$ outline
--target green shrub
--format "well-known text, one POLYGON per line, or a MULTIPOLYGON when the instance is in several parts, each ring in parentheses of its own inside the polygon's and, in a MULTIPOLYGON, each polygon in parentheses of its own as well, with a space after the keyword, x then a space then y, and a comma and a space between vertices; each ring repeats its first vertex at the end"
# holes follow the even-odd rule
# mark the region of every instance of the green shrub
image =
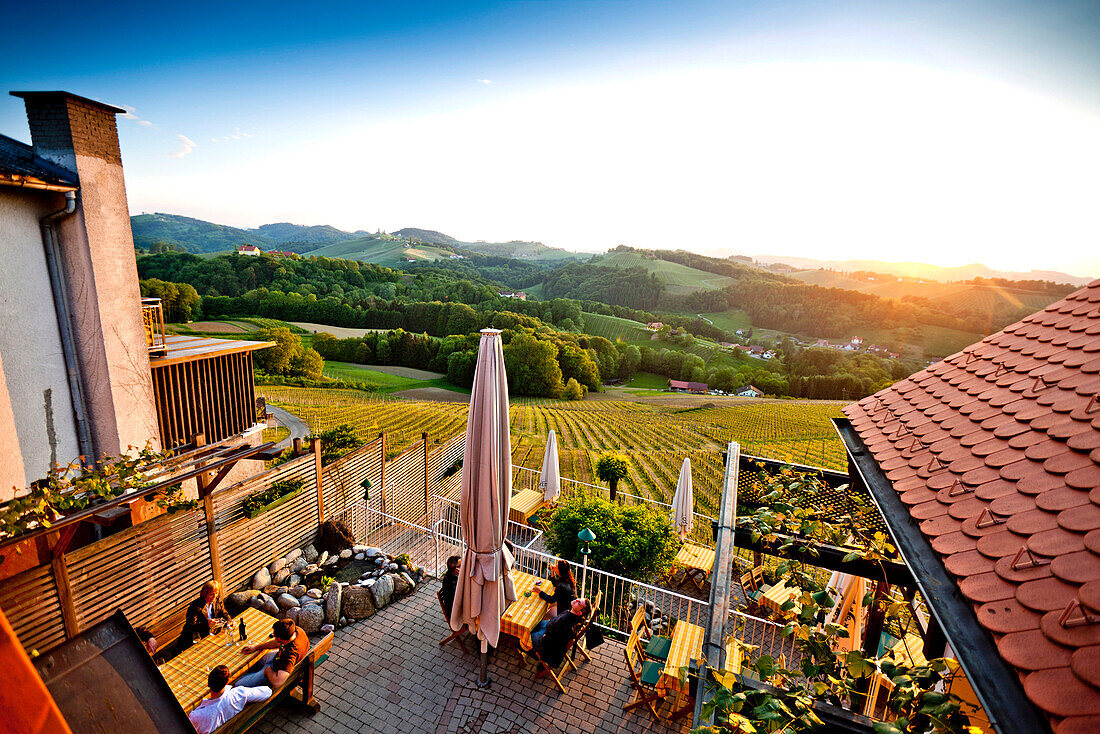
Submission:
POLYGON ((598 497, 575 494, 563 499, 548 519, 544 539, 548 548, 555 554, 578 563, 582 562, 577 535, 583 528, 591 528, 597 539, 592 543, 589 564, 603 570, 637 580, 646 581, 668 570, 680 546, 677 535, 667 515, 649 506, 623 506, 598 497))
POLYGON ((327 464, 338 459, 354 449, 363 445, 365 441, 359 437, 354 426, 347 424, 341 424, 325 431, 307 436, 306 443, 315 438, 321 440, 322 463, 327 464))
POLYGON ((272 483, 267 489, 252 493, 245 499, 243 507, 246 514, 254 513, 263 507, 285 496, 300 490, 304 485, 301 479, 290 479, 272 483))

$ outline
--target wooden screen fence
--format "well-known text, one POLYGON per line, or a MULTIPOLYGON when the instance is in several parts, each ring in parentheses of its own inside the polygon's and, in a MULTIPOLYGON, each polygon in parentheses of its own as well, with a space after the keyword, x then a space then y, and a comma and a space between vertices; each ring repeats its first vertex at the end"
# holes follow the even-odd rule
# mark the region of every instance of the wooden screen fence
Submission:
POLYGON ((48 651, 121 608, 134 626, 150 625, 173 614, 196 596, 203 581, 219 577, 228 593, 246 586, 256 569, 313 540, 323 519, 342 519, 363 505, 363 480, 370 480, 372 502, 385 494, 385 503, 419 519, 427 510, 429 494, 454 483, 458 474, 442 477, 461 455, 465 437, 460 433, 429 454, 426 437, 392 461, 384 462, 386 439, 383 435, 322 468, 319 445, 314 451, 210 494, 207 506, 155 518, 68 553, 0 582, 0 605, 26 650, 48 651), (292 500, 250 519, 244 514, 244 502, 250 493, 289 479, 301 480, 304 488, 292 500))

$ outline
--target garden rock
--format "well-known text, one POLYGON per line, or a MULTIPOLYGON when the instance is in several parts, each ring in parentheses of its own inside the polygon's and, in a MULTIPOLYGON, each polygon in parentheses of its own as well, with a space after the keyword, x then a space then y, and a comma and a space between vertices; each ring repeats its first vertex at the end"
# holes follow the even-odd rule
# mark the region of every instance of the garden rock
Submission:
POLYGON ((343 592, 342 615, 352 619, 361 619, 371 616, 377 609, 370 589, 358 587, 350 587, 343 592))
POLYGON ((289 587, 284 585, 279 587, 273 595, 273 596, 277 597, 283 594, 289 593, 289 587))
POLYGON ((410 575, 406 574, 402 574, 402 576, 408 584, 410 592, 416 589, 416 582, 410 575))
POLYGON ((335 626, 332 624, 325 624, 321 627, 320 631, 325 634, 330 633, 335 631, 335 626))
POLYGON ((297 623, 307 634, 312 635, 318 633, 324 621, 325 615, 320 606, 316 605, 309 605, 300 609, 297 618, 297 623))
POLYGON ((371 587, 370 592, 373 596, 376 607, 381 608, 387 605, 390 601, 394 590, 394 586, 390 576, 383 576, 375 581, 371 587))
POLYGON ((386 567, 386 570, 390 572, 395 572, 399 570, 398 564, 390 562, 386 567))
POLYGON ((260 610, 270 615, 274 616, 278 614, 281 609, 273 598, 265 594, 255 598, 261 600, 260 610))
POLYGON ((365 555, 364 554, 360 552, 355 554, 354 557, 355 560, 361 561, 365 559, 365 555))
POLYGON ((352 551, 355 553, 363 553, 365 554, 369 547, 361 544, 357 544, 352 546, 352 551))
POLYGON ((269 596, 276 596, 280 593, 279 589, 282 588, 278 585, 274 584, 270 584, 262 588, 263 593, 269 596))
POLYGON ((317 572, 320 567, 316 564, 310 564, 309 566, 305 567, 302 571, 301 576, 309 576, 317 572))
POLYGON ((322 599, 323 595, 320 589, 313 588, 306 591, 306 596, 315 599, 322 599))
POLYGON ((250 605, 251 600, 261 592, 254 590, 248 590, 231 594, 228 598, 228 601, 237 607, 242 608, 250 605))
POLYGON ((341 616, 339 619, 338 624, 342 627, 347 625, 348 621, 346 617, 341 616))
POLYGON ((290 565, 290 569, 292 573, 298 573, 311 564, 304 558, 298 556, 290 565))
POLYGON ((288 593, 280 594, 276 601, 279 607, 286 609, 300 606, 298 599, 288 593))
POLYGON ((253 576, 251 584, 252 589, 257 590, 261 590, 270 585, 272 580, 270 573, 266 567, 262 568, 253 576))
POLYGON ((280 558, 270 564, 268 568, 269 571, 273 576, 284 569, 289 565, 288 561, 284 558, 280 558))
POLYGON ((367 547, 362 551, 366 557, 374 557, 384 555, 382 550, 376 547, 367 547))
POLYGON ((339 558, 347 560, 352 557, 353 553, 351 549, 345 549, 339 552, 339 558))
POLYGON ((332 556, 327 559, 322 565, 324 567, 328 567, 333 565, 340 561, 340 556, 332 556))
POLYGON ((325 551, 320 554, 320 556, 310 563, 315 563, 318 565, 322 565, 328 559, 329 555, 328 551, 325 551))
POLYGON ((279 585, 283 585, 287 580, 291 574, 289 569, 284 568, 276 573, 273 577, 273 583, 279 585))
POLYGON ((400 597, 405 595, 411 590, 411 586, 403 574, 394 574, 387 577, 390 580, 393 587, 393 593, 394 597, 400 597))
POLYGON ((288 593, 296 598, 300 598, 304 596, 307 590, 305 586, 301 585, 292 586, 288 589, 288 593))
POLYGON ((338 620, 340 616, 342 603, 342 586, 336 582, 332 582, 324 596, 325 621, 330 624, 335 624, 338 620))
POLYGON ((318 553, 314 546, 311 544, 305 547, 302 551, 302 556, 306 559, 307 563, 311 563, 315 562, 318 557, 318 553))
POLYGON ((300 584, 302 579, 298 574, 292 574, 288 577, 287 582, 289 586, 294 586, 300 584))
POLYGON ((297 623, 299 618, 299 615, 302 610, 296 607, 292 607, 284 610, 284 618, 297 623))
POLYGON ((292 549, 285 557, 289 563, 293 563, 297 559, 303 555, 303 551, 300 549, 292 549))

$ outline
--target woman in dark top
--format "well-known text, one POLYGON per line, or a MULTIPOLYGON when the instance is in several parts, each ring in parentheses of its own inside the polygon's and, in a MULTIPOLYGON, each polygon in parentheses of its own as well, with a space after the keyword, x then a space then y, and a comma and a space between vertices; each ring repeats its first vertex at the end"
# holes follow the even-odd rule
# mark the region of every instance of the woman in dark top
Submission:
POLYGON ((570 609, 570 605, 576 597, 576 584, 568 561, 563 559, 558 561, 555 574, 550 579, 554 586, 553 596, 539 590, 539 595, 543 600, 557 604, 555 614, 560 614, 570 609))
POLYGON ((220 597, 220 584, 216 581, 208 581, 203 585, 199 597, 192 602, 187 608, 185 624, 180 636, 181 649, 190 646, 193 642, 193 637, 197 632, 202 638, 215 631, 218 620, 231 621, 231 616, 227 613, 220 597))

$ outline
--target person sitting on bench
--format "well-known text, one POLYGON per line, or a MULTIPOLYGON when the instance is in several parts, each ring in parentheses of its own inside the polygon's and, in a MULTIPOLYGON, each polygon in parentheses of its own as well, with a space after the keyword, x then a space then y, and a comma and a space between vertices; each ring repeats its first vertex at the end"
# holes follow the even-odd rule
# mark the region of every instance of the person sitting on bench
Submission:
POLYGON ((269 685, 274 689, 283 685, 298 662, 309 654, 310 643, 306 632, 289 620, 279 620, 274 623, 272 628, 274 639, 258 645, 246 645, 240 649, 243 655, 262 650, 270 650, 252 670, 239 678, 237 682, 238 686, 252 687, 269 685))
POLYGON ((220 622, 230 623, 231 619, 220 598, 220 584, 216 581, 208 581, 203 585, 199 597, 191 602, 187 609, 185 623, 180 636, 180 650, 187 648, 194 642, 193 638, 195 634, 204 637, 217 630, 220 622))
POLYGON ((199 734, 210 734, 243 710, 248 703, 256 701, 264 701, 272 695, 272 689, 265 685, 250 687, 228 685, 229 671, 225 665, 219 665, 212 669, 208 675, 209 693, 195 709, 187 716, 199 734))
POLYGON ((447 571, 442 580, 441 597, 448 621, 450 617, 459 576, 460 557, 456 555, 447 558, 447 571))
POLYGON ((548 602, 554 602, 556 606, 555 615, 567 611, 576 597, 576 584, 568 560, 560 559, 556 566, 556 573, 551 576, 551 581, 554 587, 553 596, 540 590, 538 591, 539 597, 548 602))
POLYGON ((555 667, 561 663, 574 636, 576 625, 582 623, 591 610, 591 604, 584 598, 573 600, 569 609, 549 620, 540 622, 531 633, 532 647, 549 667, 555 667))
POLYGON ((151 657, 157 658, 158 642, 152 632, 142 627, 135 630, 136 634, 151 657))

